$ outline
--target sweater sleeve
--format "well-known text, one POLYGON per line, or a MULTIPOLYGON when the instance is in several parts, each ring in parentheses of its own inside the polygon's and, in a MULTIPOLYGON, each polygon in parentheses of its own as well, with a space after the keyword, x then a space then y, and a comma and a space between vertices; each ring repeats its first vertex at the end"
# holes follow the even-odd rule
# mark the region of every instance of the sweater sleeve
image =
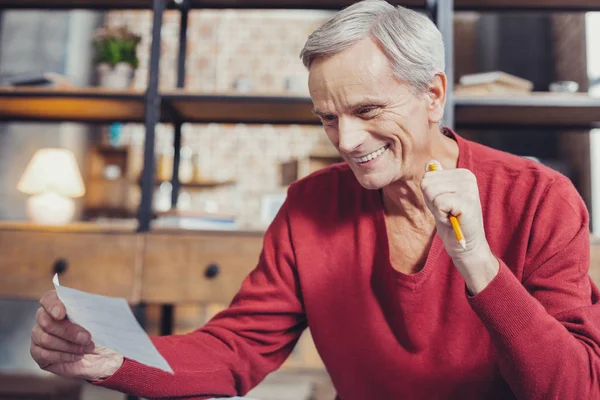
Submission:
POLYGON ((588 216, 583 202, 567 178, 560 178, 552 184, 539 205, 533 221, 524 271, 523 282, 519 281, 505 263, 500 260, 500 270, 496 277, 484 290, 474 297, 468 297, 471 306, 487 328, 497 349, 501 373, 519 400, 550 399, 573 400, 600 400, 600 292, 592 282, 588 274, 590 260, 588 216))
POLYGON ((96 385, 147 398, 187 398, 200 399, 225 396, 243 395, 256 385, 268 374, 280 366, 289 355, 306 326, 306 321, 289 233, 286 201, 265 234, 263 248, 257 266, 244 281, 240 290, 228 308, 217 315, 202 328, 185 335, 158 337, 152 339, 159 352, 164 356, 174 370, 174 375, 126 359, 121 368, 112 376, 96 385))

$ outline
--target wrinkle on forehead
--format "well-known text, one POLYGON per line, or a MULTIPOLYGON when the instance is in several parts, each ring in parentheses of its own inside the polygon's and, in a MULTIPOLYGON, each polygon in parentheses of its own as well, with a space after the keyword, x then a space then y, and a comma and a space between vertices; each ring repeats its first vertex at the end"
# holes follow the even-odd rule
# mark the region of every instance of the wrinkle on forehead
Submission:
POLYGON ((390 62, 372 39, 365 39, 352 47, 333 56, 316 60, 311 67, 309 78, 310 94, 315 103, 326 103, 330 108, 333 104, 337 107, 347 107, 350 103, 363 100, 367 97, 387 98, 402 84, 394 74, 390 62))

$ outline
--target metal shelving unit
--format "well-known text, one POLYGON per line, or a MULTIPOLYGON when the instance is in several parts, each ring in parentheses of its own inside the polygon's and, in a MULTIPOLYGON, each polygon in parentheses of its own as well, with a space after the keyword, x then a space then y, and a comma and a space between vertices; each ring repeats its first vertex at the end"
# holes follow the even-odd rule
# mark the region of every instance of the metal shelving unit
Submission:
MULTIPOLYGON (((174 157, 172 203, 175 207, 179 191, 178 170, 180 159, 181 127, 184 122, 309 123, 317 123, 309 108, 308 99, 211 96, 202 96, 174 93, 163 96, 158 91, 160 48, 160 36, 163 13, 166 7, 179 9, 181 17, 179 44, 177 87, 181 89, 184 85, 186 63, 187 31, 189 12, 192 8, 279 9, 320 9, 331 10, 340 9, 355 2, 350 0, 123 0, 0 0, 0 10, 8 8, 27 9, 39 8, 48 9, 60 9, 75 8, 103 10, 114 9, 153 9, 152 39, 149 70, 149 83, 146 93, 108 92, 97 90, 87 90, 56 92, 44 90, 36 91, 0 90, 0 120, 47 121, 72 121, 98 123, 106 123, 111 121, 134 122, 144 122, 146 127, 146 137, 144 149, 144 166, 142 176, 142 197, 139 212, 139 232, 150 231, 154 174, 154 149, 155 125, 159 122, 172 122, 174 126, 174 157)), ((391 3, 425 10, 436 23, 445 37, 447 55, 448 75, 452 74, 453 62, 451 45, 453 36, 452 16, 454 0, 390 0, 391 3)), ((446 110, 446 123, 452 127, 454 109, 450 93, 446 110)))

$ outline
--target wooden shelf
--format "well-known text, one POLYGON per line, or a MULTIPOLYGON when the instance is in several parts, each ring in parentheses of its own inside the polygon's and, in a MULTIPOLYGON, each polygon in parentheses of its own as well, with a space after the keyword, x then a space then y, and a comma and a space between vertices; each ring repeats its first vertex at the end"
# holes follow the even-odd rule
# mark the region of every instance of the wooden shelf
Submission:
POLYGON ((26 221, 0 221, 0 231, 23 231, 27 232, 36 231, 46 232, 67 233, 111 233, 116 234, 129 233, 134 234, 136 226, 129 223, 121 222, 111 222, 110 225, 90 222, 75 222, 65 225, 56 226, 48 225, 42 225, 26 221))
MULTIPOLYGON (((133 122, 144 122, 144 91, 111 91, 99 88, 64 90, 17 88, 0 88, 0 121, 70 121, 90 123, 133 122)), ((512 126, 589 129, 600 124, 600 98, 591 97, 584 93, 570 94, 539 93, 523 96, 456 96, 456 123, 458 127, 489 127, 512 126)), ((185 122, 198 123, 299 124, 320 125, 319 119, 312 113, 312 103, 311 98, 283 96, 201 95, 178 90, 163 93, 161 122, 174 122, 177 118, 185 122)))
MULTIPOLYGON (((229 8, 238 9, 310 9, 333 10, 338 10, 348 6, 356 2, 358 0, 191 0, 191 4, 192 8, 206 8, 225 9, 229 8)), ((426 0, 388 0, 390 3, 412 8, 425 8, 426 4, 426 0)))
POLYGON ((585 93, 569 94, 558 94, 538 92, 523 96, 504 96, 474 97, 459 96, 455 97, 456 109, 456 123, 458 127, 499 127, 503 126, 544 127, 555 129, 563 128, 590 129, 600 123, 600 98, 591 97, 585 93))
MULTIPOLYGON (((596 0, 478 0, 455 0, 455 9, 471 11, 523 11, 527 10, 538 11, 600 11, 600 3, 596 0)), ((339 10, 357 1, 355 0, 191 0, 191 7, 199 9, 205 8, 214 9, 304 9, 339 10)), ((152 9, 152 0, 14 0, 0 0, 0 8, 25 9, 92 9, 99 10, 122 9, 152 9)), ((426 0, 389 0, 390 3, 412 8, 425 8, 426 0)), ((178 6, 172 1, 168 1, 168 8, 175 8, 178 6)))
MULTIPOLYGON (((311 9, 338 10, 356 2, 356 0, 191 0, 191 8, 232 9, 311 9)), ((152 9, 152 0, 0 0, 0 8, 7 8, 26 9, 30 8, 51 9, 95 9, 99 10, 118 9, 152 9)), ((425 0, 390 0, 391 3, 413 8, 425 8, 425 0)), ((177 8, 176 4, 172 0, 167 3, 167 8, 177 8)))
POLYGON ((98 10, 121 9, 152 9, 152 0, 0 0, 0 8, 27 9, 93 9, 98 10))
MULTIPOLYGON (((49 88, 0 88, 0 121, 64 121, 94 123, 133 122, 140 123, 144 122, 144 105, 145 93, 140 91, 117 91, 100 88, 88 88, 65 90, 56 90, 49 88)), ((163 105, 161 113, 161 121, 170 123, 174 120, 173 115, 177 114, 184 122, 209 123, 280 123, 319 124, 319 120, 312 112, 312 103, 309 98, 260 96, 202 95, 192 94, 181 91, 171 91, 163 94, 163 105)))
MULTIPOLYGON (((600 98, 594 98, 584 93, 570 94, 558 94, 541 92, 525 96, 468 97, 464 96, 456 96, 456 126, 486 127, 491 126, 515 126, 590 129, 600 122, 600 98)), ((312 103, 310 98, 292 97, 280 97, 216 96, 187 94, 182 91, 163 95, 164 101, 169 102, 174 112, 178 113, 183 121, 203 123, 263 123, 286 124, 320 124, 319 120, 312 112, 312 103)))
MULTIPOLYGON (((587 11, 600 10, 600 3, 596 0, 455 0, 455 9, 470 11, 522 11, 526 10, 539 11, 587 11)), ((310 9, 339 10, 356 2, 358 0, 191 0, 192 8, 205 8, 266 9, 310 9)), ((387 0, 393 4, 413 8, 426 8, 426 0, 387 0)))
MULTIPOLYGON (((600 3, 596 0, 455 0, 455 9, 469 11, 596 11, 600 10, 600 3)), ((191 0, 191 8, 226 9, 306 9, 339 10, 357 1, 355 0, 191 0)), ((99 10, 122 9, 152 9, 152 0, 0 0, 0 9, 92 9, 99 10)), ((427 0, 389 0, 390 3, 412 8, 425 9, 427 0)), ((177 4, 170 0, 167 4, 167 8, 176 8, 177 4)))
POLYGON ((455 10, 478 11, 571 11, 596 11, 600 10, 600 2, 597 0, 455 0, 455 10))
POLYGON ((7 121, 52 121, 61 122, 65 121, 95 123, 128 122, 144 122, 144 92, 138 91, 125 91, 109 90, 101 88, 83 88, 64 90, 56 90, 49 88, 0 88, 0 120, 7 121))
POLYGON ((218 95, 198 95, 178 91, 163 93, 163 101, 170 105, 172 109, 183 121, 201 123, 249 123, 298 124, 319 124, 319 120, 312 112, 312 102, 310 98, 294 97, 250 96, 218 95))
MULTIPOLYGON (((200 182, 180 183, 180 188, 195 188, 199 189, 212 188, 223 186, 231 185, 237 182, 234 180, 217 181, 213 180, 206 180, 200 182)), ((156 184, 157 186, 164 182, 170 182, 170 180, 165 181, 157 181, 156 184)))
POLYGON ((126 208, 106 207, 91 207, 89 208, 85 208, 84 213, 87 219, 91 219, 103 217, 104 218, 131 219, 138 217, 137 216, 137 212, 130 210, 126 208))

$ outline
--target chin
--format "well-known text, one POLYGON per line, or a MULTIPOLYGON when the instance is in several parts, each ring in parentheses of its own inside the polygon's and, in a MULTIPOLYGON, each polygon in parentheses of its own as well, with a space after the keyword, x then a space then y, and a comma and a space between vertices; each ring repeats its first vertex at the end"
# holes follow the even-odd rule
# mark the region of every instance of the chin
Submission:
POLYGON ((365 175, 360 175, 355 173, 355 176, 359 183, 362 187, 368 190, 378 190, 390 184, 392 180, 384 177, 371 176, 365 175))

